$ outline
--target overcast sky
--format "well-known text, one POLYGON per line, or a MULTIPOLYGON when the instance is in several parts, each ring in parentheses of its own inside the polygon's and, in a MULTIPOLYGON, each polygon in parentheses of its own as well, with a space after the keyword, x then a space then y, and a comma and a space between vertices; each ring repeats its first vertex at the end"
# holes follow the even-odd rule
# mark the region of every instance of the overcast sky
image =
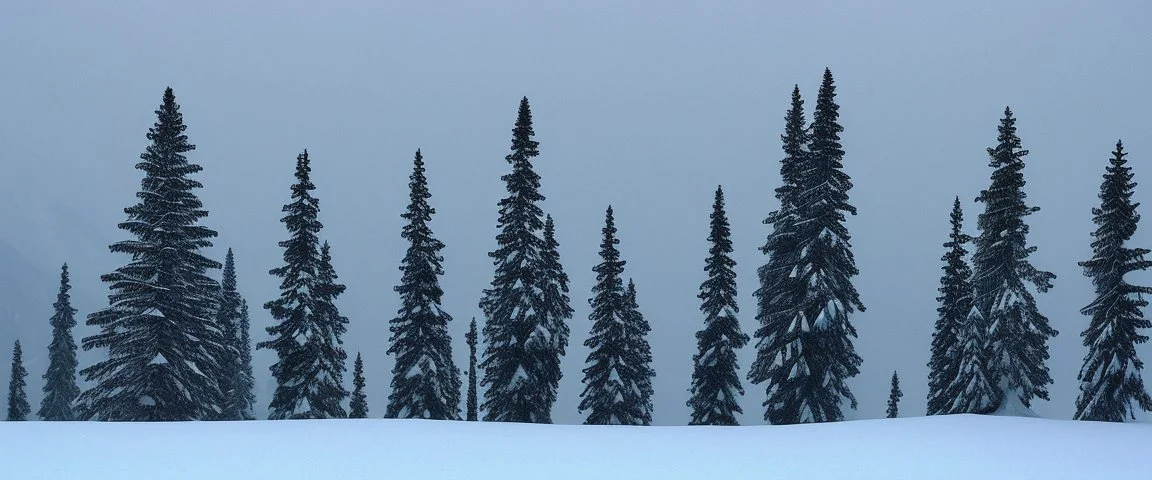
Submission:
MULTIPOLYGON (((860 275, 854 280, 868 312, 855 314, 862 373, 849 383, 861 403, 849 419, 883 417, 890 374, 897 369, 904 382, 903 415, 924 414, 927 363, 949 209, 956 194, 964 201, 968 233, 975 234, 976 196, 989 180, 988 156, 1004 106, 1013 108, 1027 156, 1027 201, 1043 210, 1028 218, 1034 265, 1058 274, 1053 291, 1039 296, 1040 309, 1061 333, 1051 344, 1052 400, 1034 405, 1044 417, 1072 417, 1087 318, 1077 312, 1092 299, 1091 285, 1076 263, 1090 256, 1091 212, 1110 150, 1123 137, 1138 181, 1152 185, 1152 126, 1146 116, 1152 109, 1151 7, 1145 1, 827 2, 522 2, 72 1, 6 0, 0 3, 0 220, 0 238, 39 270, 26 276, 42 283, 42 315, 0 328, 0 347, 19 332, 31 332, 29 391, 37 405, 56 271, 69 260, 81 317, 100 307, 108 289, 98 278, 128 259, 107 252, 108 243, 128 238, 115 227, 135 198, 142 172, 134 169, 165 86, 173 87, 196 149, 188 158, 204 167, 200 197, 211 212, 204 223, 220 232, 213 256, 235 249, 242 293, 253 307, 255 341, 271 319, 260 306, 277 295, 278 282, 266 272, 281 264, 281 206, 288 201, 296 154, 308 147, 324 230, 337 270, 348 288, 339 305, 352 322, 344 342, 350 354, 364 353, 372 415, 385 411, 392 359, 385 354, 404 244, 399 236, 413 152, 423 149, 436 215, 430 226, 445 245, 444 307, 451 315, 457 364, 467 367, 463 334, 492 275, 498 202, 518 100, 527 95, 533 108, 545 211, 553 215, 576 310, 555 420, 577 424, 587 319, 604 210, 613 205, 627 274, 636 280, 640 307, 650 322, 655 371, 655 424, 686 424, 693 352, 713 190, 723 184, 735 243, 742 327, 753 332, 755 274, 768 228, 760 222, 775 208, 783 119, 794 83, 799 85, 810 112, 825 66, 837 80, 846 170, 856 184, 849 196, 860 213, 848 221, 860 275)), ((257 353, 258 409, 266 408, 271 392, 270 354, 257 353)), ((764 388, 746 385, 743 423, 762 423, 764 388)), ((1152 247, 1152 226, 1144 225, 1132 244, 1152 247)), ((750 347, 740 353, 742 378, 754 354, 750 347)), ((1137 202, 1152 195, 1138 187, 1137 202)), ((1132 277, 1150 285, 1152 274, 1132 277)), ((94 332, 82 324, 77 338, 94 332)))

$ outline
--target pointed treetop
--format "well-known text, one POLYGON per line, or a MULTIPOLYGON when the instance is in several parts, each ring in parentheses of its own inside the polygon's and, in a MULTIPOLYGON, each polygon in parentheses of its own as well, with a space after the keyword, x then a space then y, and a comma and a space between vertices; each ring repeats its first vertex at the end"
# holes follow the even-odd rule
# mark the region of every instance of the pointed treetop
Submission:
POLYGON ((513 130, 512 149, 514 153, 505 158, 511 163, 520 160, 527 160, 540 154, 538 150, 539 143, 533 140, 534 133, 532 115, 527 97, 523 97, 519 105, 518 114, 515 126, 513 130))

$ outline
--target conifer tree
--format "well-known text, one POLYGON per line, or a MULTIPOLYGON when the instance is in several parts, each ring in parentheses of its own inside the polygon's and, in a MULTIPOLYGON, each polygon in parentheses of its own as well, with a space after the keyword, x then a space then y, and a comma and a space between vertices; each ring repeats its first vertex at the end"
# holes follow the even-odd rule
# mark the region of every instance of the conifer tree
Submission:
POLYGON ((469 379, 467 397, 466 421, 478 421, 478 412, 477 371, 477 326, 475 318, 473 316, 466 338, 467 345, 469 346, 469 371, 468 375, 469 379))
POLYGON ((346 320, 335 309, 334 300, 345 288, 336 283, 329 257, 320 251, 318 234, 322 227, 318 219, 318 200, 309 193, 316 188, 310 179, 310 161, 306 150, 298 156, 295 176, 297 181, 292 187, 292 202, 282 207, 286 215, 282 219, 289 233, 289 239, 278 244, 284 249, 284 266, 271 270, 270 274, 282 279, 280 297, 263 305, 278 323, 266 329, 272 340, 261 342, 256 347, 275 350, 279 360, 270 367, 277 384, 269 409, 269 419, 297 419, 342 418, 347 416, 341 405, 347 394, 341 383, 346 355, 340 347, 340 335, 344 334, 346 320))
POLYGON ((72 328, 76 326, 75 313, 78 311, 71 306, 69 292, 70 288, 68 268, 66 263, 61 270, 60 286, 56 302, 53 305, 55 313, 50 320, 52 328, 52 339, 49 345, 49 366, 44 376, 45 382, 43 389, 44 395, 38 414, 43 421, 68 421, 77 419, 72 405, 80 393, 76 381, 77 359, 76 354, 77 347, 72 334, 72 328))
POLYGON ((208 215, 194 191, 203 185, 189 176, 203 170, 184 156, 195 148, 184 133, 186 128, 171 88, 166 89, 155 123, 146 136, 151 141, 136 168, 144 172, 138 203, 125 209, 128 219, 118 225, 135 238, 110 245, 111 252, 130 255, 131 262, 100 278, 110 286, 109 306, 88 316, 87 325, 100 328, 100 333, 82 339, 83 349, 106 349, 107 358, 79 372, 93 387, 79 395, 79 419, 126 421, 162 421, 210 419, 220 415, 219 362, 225 348, 224 338, 213 317, 218 305, 219 284, 206 273, 222 265, 202 255, 200 250, 211 247, 216 232, 198 223, 208 215))
POLYGON ((367 418, 368 412, 368 406, 364 389, 366 385, 363 369, 363 362, 359 351, 354 362, 353 377, 353 384, 354 388, 351 397, 349 413, 349 418, 367 418))
POLYGON ((891 386, 889 399, 887 405, 887 418, 897 418, 899 412, 898 407, 899 401, 903 394, 899 386, 899 379, 897 373, 894 371, 891 381, 891 386))
POLYGON ((562 377, 561 359, 566 353, 570 331, 568 323, 574 313, 569 296, 569 280, 560 261, 559 244, 555 237, 555 225, 551 216, 547 214, 543 232, 544 247, 542 251, 540 286, 542 305, 536 309, 543 329, 536 330, 528 343, 532 358, 538 358, 543 379, 535 384, 542 392, 536 396, 545 399, 537 412, 538 423, 552 423, 551 410, 556 400, 559 383, 562 377))
POLYGON ((1122 143, 1118 141, 1106 170, 1099 194, 1101 206, 1092 210, 1097 228, 1092 234, 1093 258, 1079 263, 1093 282, 1097 298, 1080 312, 1091 317, 1090 326, 1081 334, 1088 351, 1078 377, 1081 383, 1074 419, 1119 422, 1135 418, 1136 410, 1152 411, 1152 402, 1141 377, 1143 362, 1138 358, 1135 346, 1149 339, 1138 330, 1152 327, 1152 322, 1145 318, 1141 310, 1149 305, 1142 295, 1152 294, 1152 288, 1130 284, 1124 278, 1127 273, 1145 270, 1152 265, 1152 261, 1145 259, 1150 249, 1129 247, 1127 243, 1135 233, 1140 216, 1135 209, 1140 205, 1131 199, 1135 185, 1122 143))
POLYGON ((31 410, 27 399, 25 390, 26 384, 25 378, 27 373, 23 365, 22 356, 22 352, 19 340, 17 340, 14 345, 10 375, 10 383, 8 397, 8 402, 7 421, 25 421, 31 410))
POLYGON ((583 382, 585 386, 579 406, 579 412, 589 412, 584 424, 613 425, 648 425, 651 419, 651 383, 650 354, 643 336, 647 331, 647 325, 635 307, 634 286, 626 290, 622 280, 623 268, 626 262, 620 258, 612 208, 608 206, 600 254, 602 262, 593 269, 598 278, 589 303, 593 309, 590 318, 593 323, 590 335, 584 343, 591 351, 586 360, 583 382))
POLYGON ((556 366, 567 342, 567 334, 559 327, 564 308, 553 299, 544 298, 549 285, 561 285, 561 279, 546 274, 546 242, 538 234, 544 227, 544 215, 538 203, 545 199, 539 192, 541 178, 534 171, 530 160, 539 155, 538 142, 533 140, 532 115, 525 97, 521 100, 510 152, 505 158, 512 166, 512 172, 502 177, 509 195, 500 201, 498 248, 489 254, 496 268, 490 288, 485 290, 480 306, 487 319, 483 330, 485 346, 480 367, 485 372, 481 385, 486 387, 482 407, 485 421, 542 423, 551 422, 550 413, 560 372, 556 366))
POLYGON ((745 393, 740 381, 736 351, 747 343, 749 339, 741 330, 736 315, 739 311, 736 299, 736 285, 735 262, 730 256, 733 251, 728 220, 724 208, 724 198, 722 187, 717 187, 711 218, 710 249, 705 268, 709 278, 700 286, 701 310, 704 314, 704 328, 696 333, 698 352, 693 356, 694 368, 691 391, 692 395, 686 404, 693 409, 690 425, 739 425, 735 416, 743 412, 737 399, 745 393))
POLYGON ((234 398, 242 420, 254 420, 255 396, 254 390, 255 386, 255 381, 252 363, 252 347, 250 335, 250 319, 247 301, 241 298, 241 304, 238 331, 239 337, 238 342, 239 362, 241 375, 237 384, 234 398))
POLYGON ((459 371, 453 362, 448 325, 452 317, 441 308, 442 291, 437 278, 443 274, 441 250, 445 245, 435 238, 429 224, 436 210, 427 203, 430 196, 421 153, 417 149, 410 181, 410 203, 402 217, 409 222, 403 227, 401 236, 410 243, 400 267, 402 273, 401 284, 393 289, 401 296, 401 306, 396 317, 390 321, 390 347, 387 353, 396 356, 386 418, 418 418, 448 420, 459 420, 459 398, 460 386, 459 371))
MULTIPOLYGON (((941 259, 944 263, 939 291, 941 295, 936 299, 939 303, 931 347, 931 356, 928 366, 930 370, 927 415, 976 412, 955 412, 951 410, 958 396, 963 394, 964 386, 955 383, 960 376, 960 366, 963 361, 960 334, 972 308, 971 270, 966 260, 967 252, 964 245, 971 241, 971 237, 963 233, 963 214, 960 201, 956 196, 950 218, 951 231, 948 242, 942 245, 948 250, 941 259)), ((977 360, 981 366, 985 360, 981 354, 977 360)), ((975 372, 985 372, 982 367, 975 372)))
POLYGON ((995 410, 1011 395, 1017 396, 1024 407, 1029 407, 1033 398, 1048 399, 1047 385, 1052 382, 1046 363, 1049 356, 1047 340, 1058 333, 1037 309, 1034 296, 1025 286, 1031 282, 1039 292, 1046 292, 1052 285, 1054 274, 1036 269, 1027 259, 1036 249, 1027 245, 1028 226, 1024 222, 1024 217, 1040 210, 1025 204, 1023 168, 1028 151, 1022 149, 1011 110, 1006 108, 998 130, 998 145, 987 150, 993 171, 989 188, 982 191, 976 200, 985 203, 985 211, 977 218, 980 235, 976 238, 973 260, 975 303, 988 328, 989 364, 989 380, 996 390, 991 409, 995 410))
POLYGON ((988 323, 978 308, 974 304, 957 332, 957 349, 956 354, 959 364, 957 375, 943 390, 944 394, 941 398, 948 401, 937 414, 960 414, 965 413, 984 414, 993 412, 998 392, 992 381, 988 366, 990 354, 988 343, 988 323))
POLYGON ((226 253, 219 296, 220 305, 216 315, 216 321, 223 334, 225 347, 221 351, 221 355, 218 359, 221 367, 218 381, 222 397, 220 403, 222 410, 218 419, 225 420, 242 420, 242 399, 238 398, 239 386, 244 373, 241 369, 240 360, 239 330, 241 300, 238 291, 234 255, 230 247, 226 253))

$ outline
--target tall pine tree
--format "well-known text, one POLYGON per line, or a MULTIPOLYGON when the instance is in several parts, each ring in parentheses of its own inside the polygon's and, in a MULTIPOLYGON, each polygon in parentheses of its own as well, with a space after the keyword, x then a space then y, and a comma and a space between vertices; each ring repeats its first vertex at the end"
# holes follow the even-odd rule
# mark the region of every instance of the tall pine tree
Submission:
POLYGON ((469 379, 467 395, 466 416, 466 421, 478 421, 478 412, 477 371, 477 326, 475 317, 473 317, 468 331, 466 335, 466 341, 469 348, 469 371, 468 375, 469 379))
POLYGON ((353 377, 353 387, 349 408, 349 418, 367 418, 368 412, 367 398, 364 389, 366 385, 363 369, 363 362, 359 351, 354 362, 353 377))
POLYGON ((76 419, 73 405, 80 392, 76 382, 77 359, 76 354, 77 347, 72 334, 72 329, 76 324, 75 315, 77 311, 71 305, 69 292, 70 288, 68 267, 66 263, 61 270, 60 285, 57 300, 53 305, 54 313, 50 320, 52 328, 52 339, 49 345, 49 367, 44 377, 45 381, 43 389, 44 395, 38 414, 43 421, 68 421, 76 419))
MULTIPOLYGON (((927 415, 957 413, 982 413, 970 411, 954 411, 958 397, 963 395, 971 381, 979 382, 975 386, 983 391, 986 380, 985 359, 980 350, 968 352, 977 356, 971 365, 965 383, 959 384, 961 364, 965 362, 965 357, 961 354, 965 346, 961 336, 973 306, 973 295, 971 281, 971 270, 966 259, 967 251, 964 245, 971 241, 971 237, 963 233, 963 211, 958 197, 956 196, 950 218, 951 230, 948 241, 942 245, 948 250, 941 259, 944 263, 939 290, 941 296, 935 298, 939 303, 931 347, 931 357, 929 363, 929 385, 927 415)), ((980 343, 974 343, 972 347, 978 347, 980 343)))
POLYGON ((435 238, 429 224, 436 210, 427 203, 430 196, 421 152, 417 149, 410 181, 410 203, 402 217, 409 222, 403 228, 401 236, 410 243, 400 267, 402 274, 401 284, 393 289, 401 296, 401 306, 396 317, 390 321, 391 338, 388 354, 395 355, 396 360, 392 370, 392 391, 385 416, 389 418, 416 418, 454 420, 459 418, 459 396, 460 386, 459 371, 453 362, 451 344, 447 326, 452 317, 441 308, 442 291, 437 278, 443 274, 441 250, 445 245, 435 238))
POLYGON ((278 244, 284 249, 284 266, 271 270, 270 274, 282 279, 280 297, 263 305, 278 323, 266 329, 273 339, 258 343, 257 348, 274 349, 279 360, 270 367, 277 384, 269 409, 269 419, 294 419, 341 418, 347 416, 341 404, 347 393, 341 384, 346 356, 340 346, 345 320, 338 315, 331 303, 344 287, 334 283, 335 277, 329 261, 325 262, 321 255, 318 234, 322 227, 318 219, 318 200, 309 193, 316 188, 310 179, 310 161, 306 150, 298 156, 295 176, 297 181, 292 187, 292 202, 282 207, 286 215, 282 219, 289 233, 289 239, 278 244))
POLYGON ((730 256, 733 251, 728 220, 726 216, 723 190, 718 186, 711 217, 710 249, 705 268, 708 278, 700 287, 701 310, 704 314, 704 328, 696 333, 698 352, 693 356, 694 368, 691 389, 692 395, 686 404, 693 409, 690 425, 739 425, 736 416, 743 412, 737 399, 745 393, 740 381, 736 351, 747 343, 749 339, 741 330, 736 315, 739 311, 736 299, 736 285, 735 262, 730 256))
POLYGON ((979 235, 975 240, 975 252, 973 258, 975 304, 988 328, 989 364, 989 380, 996 390, 991 410, 998 409, 1005 401, 1015 403, 1008 395, 1016 396, 1024 407, 1029 407, 1033 398, 1048 399, 1047 385, 1052 382, 1046 363, 1049 356, 1047 340, 1057 334, 1037 308, 1034 296, 1025 286, 1031 282, 1039 292, 1046 292, 1052 285, 1054 274, 1036 269, 1027 259, 1036 249, 1027 245, 1028 226, 1024 222, 1024 217, 1040 210, 1025 204, 1023 168, 1028 151, 1022 149, 1011 110, 1006 108, 998 130, 998 145, 987 150, 993 171, 989 188, 982 191, 976 200, 985 203, 985 210, 978 218, 979 235))
POLYGON ((254 410, 255 406, 255 381, 252 363, 252 347, 250 335, 250 319, 247 301, 241 298, 241 304, 238 331, 239 338, 237 342, 239 355, 239 366, 241 374, 239 378, 233 398, 243 420, 255 420, 254 410))
POLYGON ((220 304, 216 317, 217 323, 223 334, 225 347, 219 359, 221 376, 218 380, 222 397, 221 402, 222 411, 219 418, 223 420, 242 420, 243 416, 241 412, 243 399, 238 398, 239 388, 244 373, 241 368, 240 359, 239 330, 241 300, 238 291, 234 255, 230 247, 226 253, 219 296, 220 304))
POLYGON ((612 208, 608 206, 600 254, 602 262, 593 269, 598 278, 590 302, 592 309, 590 317, 593 323, 589 337, 584 343, 591 351, 586 360, 586 366, 583 370, 585 387, 579 407, 580 412, 589 412, 584 424, 613 425, 648 425, 651 420, 651 357, 643 336, 647 331, 647 326, 635 305, 634 286, 626 290, 622 280, 623 268, 626 262, 620 258, 612 208))
POLYGON ((551 409, 556 400, 559 383, 562 377, 561 359, 566 352, 570 331, 568 321, 573 315, 569 293, 569 279, 563 269, 558 248, 559 244, 555 237, 555 225, 551 216, 547 214, 543 232, 544 248, 541 253, 542 257, 540 281, 541 304, 536 310, 543 328, 534 331, 528 345, 531 351, 530 357, 539 359, 540 368, 544 381, 536 384, 541 391, 539 396, 544 399, 544 405, 538 411, 538 423, 552 423, 551 409))
POLYGON ((899 413, 899 401, 903 394, 900 388, 897 372, 894 371, 891 381, 890 394, 887 404, 887 418, 897 418, 899 413))
POLYGON ((150 144, 135 167, 145 173, 138 196, 140 202, 124 210, 129 218, 118 226, 136 238, 110 245, 111 252, 131 255, 131 262, 100 278, 110 287, 109 307, 88 316, 87 324, 99 328, 101 333, 82 339, 83 349, 107 349, 107 358, 79 372, 94 386, 79 396, 80 419, 124 421, 158 421, 212 419, 220 414, 220 360, 227 346, 214 318, 220 285, 206 272, 221 265, 201 254, 201 250, 212 246, 210 240, 217 232, 197 224, 208 215, 194 191, 203 185, 189 177, 203 169, 187 160, 185 154, 195 149, 184 133, 186 128, 171 88, 166 89, 156 122, 147 135, 150 144))
POLYGON ((21 345, 18 339, 14 346, 10 374, 10 381, 8 397, 7 421, 25 421, 31 410, 27 399, 25 390, 26 384, 25 378, 27 373, 23 365, 21 345))
POLYGON ((543 294, 547 284, 559 280, 547 278, 544 271, 546 243, 538 234, 544 227, 544 214, 538 205, 545 197, 539 193, 540 177, 533 170, 531 159, 539 155, 538 142, 533 140, 532 116, 527 98, 522 98, 513 134, 511 153, 504 158, 512 165, 512 172, 502 177, 509 195, 499 202, 498 248, 489 254, 496 268, 490 288, 485 290, 480 306, 487 319, 483 330, 485 346, 481 367, 484 372, 485 399, 482 406, 485 421, 543 423, 550 422, 550 412, 559 378, 559 358, 567 341, 565 333, 555 330, 557 323, 552 317, 562 309, 550 307, 543 294))
POLYGON ((1152 411, 1152 401, 1141 378, 1143 363, 1138 357, 1135 346, 1148 341, 1148 336, 1140 334, 1138 330, 1152 327, 1152 323, 1141 312, 1149 304, 1141 295, 1152 294, 1152 288, 1130 284, 1124 278, 1127 273, 1145 270, 1152 265, 1145 257, 1151 250, 1143 248, 1133 248, 1126 245, 1136 231, 1140 215, 1135 211, 1139 204, 1131 201, 1135 184, 1121 141, 1117 141, 1100 189, 1101 206, 1092 210, 1097 228, 1092 234, 1093 258, 1079 263, 1094 283, 1096 299, 1080 312, 1091 317, 1090 325, 1082 334, 1084 345, 1089 348, 1077 380, 1081 381, 1074 419, 1120 422, 1135 418, 1135 410, 1152 411))

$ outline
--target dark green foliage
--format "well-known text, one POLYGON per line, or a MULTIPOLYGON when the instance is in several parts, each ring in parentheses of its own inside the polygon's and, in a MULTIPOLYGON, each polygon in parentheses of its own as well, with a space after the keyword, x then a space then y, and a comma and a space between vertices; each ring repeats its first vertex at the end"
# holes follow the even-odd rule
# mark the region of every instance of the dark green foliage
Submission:
POLYGON ((71 307, 69 290, 71 289, 67 264, 61 268, 60 286, 57 299, 53 306, 55 312, 50 321, 52 328, 52 339, 48 348, 49 354, 49 366, 44 376, 45 382, 43 389, 44 395, 38 414, 43 421, 68 421, 76 419, 73 405, 80 392, 76 382, 77 358, 77 346, 73 338, 72 330, 76 325, 75 315, 77 310, 71 307))
POLYGON ((477 362, 477 326, 475 317, 473 317, 466 337, 466 341, 469 348, 469 371, 468 375, 469 379, 467 395, 466 421, 478 421, 477 362))
POLYGON ((976 200, 985 204, 985 210, 978 218, 979 235, 975 240, 975 252, 973 258, 973 282, 976 306, 988 326, 989 380, 997 392, 990 410, 997 409, 1008 394, 1017 395, 1024 406, 1028 408, 1033 398, 1048 399, 1047 385, 1052 382, 1046 363, 1049 356, 1047 340, 1058 333, 1038 311, 1034 296, 1025 286, 1031 282, 1039 292, 1046 292, 1052 285, 1054 274, 1036 269, 1027 259, 1037 248, 1028 246, 1026 238, 1029 229, 1023 218, 1040 209, 1025 205, 1023 167, 1028 151, 1022 149, 1011 110, 1006 108, 998 130, 998 145, 987 150, 993 171, 989 188, 982 191, 976 200))
POLYGON ((401 306, 396 317, 390 321, 391 338, 388 353, 396 356, 391 385, 392 389, 385 417, 390 418, 418 418, 446 420, 459 419, 459 398, 460 386, 459 371, 452 359, 451 339, 447 330, 452 317, 441 309, 442 290, 437 277, 443 274, 441 250, 444 246, 435 236, 428 225, 436 211, 427 201, 430 197, 421 152, 417 150, 410 182, 410 203, 402 217, 409 222, 403 227, 401 236, 410 243, 400 267, 402 273, 401 284, 393 289, 401 296, 401 306))
POLYGON ((541 253, 540 293, 542 303, 536 310, 542 328, 534 331, 527 345, 530 357, 536 358, 543 381, 536 383, 536 387, 542 391, 538 396, 544 399, 544 405, 538 411, 538 423, 552 423, 551 409, 555 402, 560 381, 562 377, 561 359, 566 353, 570 332, 570 328, 567 322, 573 315, 569 293, 569 280, 560 261, 559 244, 555 237, 555 226, 552 217, 547 215, 543 232, 544 247, 541 253))
POLYGON ((17 340, 14 345, 10 375, 10 381, 8 399, 7 421, 22 421, 26 420, 31 411, 25 392, 27 372, 23 365, 22 352, 19 340, 17 340))
POLYGON ((239 328, 241 299, 237 289, 237 282, 234 255, 230 247, 226 253, 219 296, 220 304, 216 317, 217 324, 222 331, 225 345, 218 360, 221 366, 218 382, 222 397, 220 403, 222 410, 218 419, 225 420, 242 420, 243 416, 241 411, 243 399, 237 397, 243 373, 240 362, 239 328))
POLYGON ((162 106, 156 112, 158 118, 146 137, 151 141, 136 168, 144 172, 137 204, 125 209, 128 219, 118 226, 136 238, 111 245, 110 251, 130 255, 131 262, 100 278, 110 286, 109 307, 88 316, 87 325, 100 328, 100 333, 82 339, 83 349, 107 349, 107 358, 79 372, 93 387, 80 395, 78 402, 80 419, 128 421, 162 421, 210 419, 220 415, 219 362, 227 345, 213 318, 218 305, 219 284, 206 273, 221 266, 200 253, 201 249, 209 248, 216 232, 198 224, 208 214, 193 191, 203 186, 188 176, 202 171, 200 166, 189 162, 184 154, 195 149, 184 133, 186 128, 170 87, 165 92, 162 106))
POLYGON ((1125 246, 1136 231, 1140 217, 1131 198, 1136 185, 1121 142, 1118 141, 1105 173, 1100 192, 1101 206, 1092 210, 1097 228, 1092 234, 1093 258, 1079 263, 1094 283, 1096 299, 1080 312, 1091 317, 1090 325, 1081 335, 1088 351, 1078 378, 1081 383, 1074 419, 1120 422, 1135 418, 1136 410, 1152 411, 1152 401, 1141 378, 1143 363, 1138 357, 1135 346, 1148 341, 1148 336, 1140 334, 1138 330, 1152 327, 1152 322, 1145 318, 1141 310, 1149 305, 1142 295, 1152 294, 1152 288, 1130 284, 1124 278, 1128 273, 1146 270, 1152 263, 1144 258, 1151 250, 1125 246))
POLYGON ((255 382, 252 364, 252 347, 250 335, 250 319, 247 301, 241 298, 240 319, 238 329, 239 337, 237 343, 239 355, 240 375, 233 398, 243 420, 255 420, 254 412, 255 404, 255 382))
POLYGON ((349 418, 367 418, 368 412, 367 398, 364 389, 366 385, 363 369, 363 362, 360 353, 358 353, 354 362, 353 377, 353 387, 349 408, 349 418))
POLYGON ((736 299, 736 285, 735 262, 730 256, 733 251, 729 225, 724 208, 723 190, 719 186, 716 191, 713 211, 711 215, 710 249, 705 268, 708 278, 700 287, 701 310, 704 314, 704 328, 696 333, 698 352, 693 356, 694 368, 691 389, 692 395, 686 404, 693 409, 690 425, 739 425, 735 416, 743 412, 737 400, 745 393, 740 381, 736 351, 746 345, 749 339, 741 330, 736 315, 739 311, 736 299))
POLYGON ((894 371, 891 381, 890 395, 887 404, 887 418, 897 418, 899 413, 898 404, 899 406, 899 401, 903 394, 899 386, 899 379, 897 373, 894 371))

